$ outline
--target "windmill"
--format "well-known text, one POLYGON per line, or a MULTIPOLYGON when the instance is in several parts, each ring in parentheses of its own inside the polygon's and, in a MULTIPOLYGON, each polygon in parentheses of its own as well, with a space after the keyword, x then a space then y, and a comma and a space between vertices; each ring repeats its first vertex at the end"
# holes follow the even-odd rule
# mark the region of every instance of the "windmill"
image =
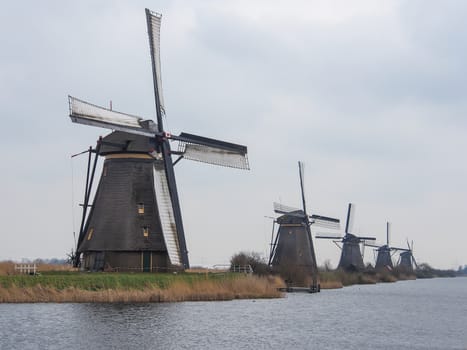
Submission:
POLYGON ((414 265, 418 270, 418 265, 413 255, 413 240, 411 245, 410 246, 408 239, 407 242, 408 249, 403 249, 400 254, 398 266, 403 269, 407 271, 412 272, 414 269, 414 265))
POLYGON ((295 208, 276 203, 274 203, 274 212, 282 215, 274 220, 273 231, 275 222, 280 225, 275 237, 271 236, 271 247, 269 259, 269 265, 283 276, 289 286, 297 286, 308 284, 311 278, 310 292, 319 292, 318 274, 316 258, 310 227, 312 224, 319 225, 331 228, 339 228, 339 220, 333 218, 317 215, 308 215, 305 198, 304 185, 304 164, 298 161, 302 203, 302 209, 295 208))
POLYGON ((377 256, 376 258, 375 269, 379 270, 384 268, 391 269, 395 266, 393 266, 392 256, 394 251, 403 251, 407 250, 403 248, 393 247, 390 246, 390 237, 391 225, 388 221, 386 224, 386 244, 365 243, 365 245, 371 247, 376 248, 377 256))
POLYGON ((355 210, 355 205, 349 202, 344 236, 334 235, 319 234, 315 236, 318 239, 332 239, 341 250, 341 254, 338 266, 341 269, 355 271, 364 269, 363 254, 360 248, 361 244, 367 241, 374 241, 375 237, 369 237, 357 236, 351 233, 353 225, 353 221, 355 210))
POLYGON ((246 146, 240 145, 186 133, 175 136, 164 130, 165 107, 162 92, 160 54, 160 37, 161 15, 146 9, 146 16, 152 67, 157 122, 132 115, 97 106, 69 96, 70 117, 73 122, 114 130, 110 134, 98 140, 96 149, 89 148, 88 165, 82 219, 73 264, 88 270, 101 270, 105 268, 142 271, 166 271, 170 269, 184 269, 189 267, 188 253, 174 171, 175 164, 182 159, 187 159, 222 166, 244 169, 249 169, 246 146), (98 156, 105 157, 102 173, 92 204, 90 198, 98 156), (171 142, 178 142, 178 148, 172 151, 171 142), (96 155, 92 164, 92 154, 96 155), (171 156, 179 156, 175 161, 171 156))

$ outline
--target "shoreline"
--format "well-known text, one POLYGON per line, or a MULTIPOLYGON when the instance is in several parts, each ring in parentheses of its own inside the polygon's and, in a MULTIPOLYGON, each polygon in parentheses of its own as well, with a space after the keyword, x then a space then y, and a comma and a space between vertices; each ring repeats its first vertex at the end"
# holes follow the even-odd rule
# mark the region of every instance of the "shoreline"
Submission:
MULTIPOLYGON (((255 299, 280 298, 285 296, 284 290, 286 285, 280 277, 271 275, 263 276, 242 274, 216 270, 193 270, 177 274, 171 273, 131 273, 103 272, 89 273, 68 269, 50 270, 34 275, 15 274, 10 271, 0 275, 0 303, 147 303, 197 301, 223 301, 239 299, 255 299)), ((390 283, 405 280, 414 280, 425 277, 399 271, 385 271, 345 272, 340 270, 320 271, 320 290, 339 289, 347 286, 367 284, 390 283)), ((437 277, 446 277, 430 275, 430 278, 437 277)))

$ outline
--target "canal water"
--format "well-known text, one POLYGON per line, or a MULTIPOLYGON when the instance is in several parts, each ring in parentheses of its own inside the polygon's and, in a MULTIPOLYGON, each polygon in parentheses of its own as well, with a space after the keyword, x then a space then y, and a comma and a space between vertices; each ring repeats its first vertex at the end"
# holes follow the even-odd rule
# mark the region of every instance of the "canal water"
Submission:
POLYGON ((286 298, 267 300, 240 300, 220 302, 194 302, 155 304, 0 304, 0 349, 283 349, 467 349, 467 277, 408 281, 386 284, 352 286, 337 290, 325 290, 317 294, 287 294, 286 298))

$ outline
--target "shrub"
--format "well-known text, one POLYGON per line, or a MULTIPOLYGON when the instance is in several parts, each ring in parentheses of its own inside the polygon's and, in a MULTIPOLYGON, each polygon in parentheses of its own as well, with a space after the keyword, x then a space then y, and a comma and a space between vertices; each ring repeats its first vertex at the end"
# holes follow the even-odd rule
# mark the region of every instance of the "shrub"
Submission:
POLYGON ((231 270, 235 266, 245 266, 250 265, 253 270, 253 273, 259 275, 267 275, 271 273, 270 269, 265 259, 259 253, 255 252, 241 252, 232 256, 230 260, 231 270))

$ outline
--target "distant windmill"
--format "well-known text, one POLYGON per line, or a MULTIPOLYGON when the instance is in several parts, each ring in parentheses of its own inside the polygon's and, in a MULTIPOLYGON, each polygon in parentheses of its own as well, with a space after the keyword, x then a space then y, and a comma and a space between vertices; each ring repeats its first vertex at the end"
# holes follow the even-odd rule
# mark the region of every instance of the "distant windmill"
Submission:
POLYGON ((393 247, 390 246, 390 237, 391 225, 388 221, 386 224, 386 244, 379 244, 365 243, 365 245, 376 248, 377 256, 376 258, 375 269, 379 270, 385 268, 390 269, 394 268, 392 258, 393 252, 398 251, 407 251, 403 248, 393 247))
POLYGON ((118 112, 91 104, 69 96, 70 117, 73 122, 115 130, 98 141, 95 149, 90 148, 82 220, 74 260, 74 266, 81 266, 88 270, 101 270, 105 268, 140 271, 166 271, 170 269, 183 269, 189 267, 188 253, 174 171, 174 165, 183 158, 217 165, 242 169, 248 169, 247 148, 244 146, 186 133, 176 136, 164 131, 163 120, 165 110, 162 92, 160 58, 160 35, 161 15, 146 9, 146 17, 152 66, 157 122, 132 115, 118 112), (102 174, 92 205, 90 197, 98 156, 105 157, 102 174), (171 150, 170 141, 178 141, 178 151, 171 150), (91 153, 95 154, 94 163, 91 167, 91 153), (173 155, 178 156, 176 160, 171 159, 173 155), (89 206, 91 211, 86 216, 89 206))
POLYGON ((338 268, 352 271, 364 269, 363 254, 360 248, 361 244, 367 241, 374 241, 375 237, 369 237, 357 236, 351 233, 353 225, 353 221, 355 210, 355 205, 349 202, 344 236, 337 235, 319 234, 315 236, 318 239, 331 239, 337 244, 341 242, 342 246, 338 245, 341 250, 341 255, 338 268))
POLYGON ((274 211, 282 215, 273 222, 280 224, 276 236, 271 238, 271 247, 269 261, 269 265, 276 271, 280 272, 286 281, 291 286, 298 286, 305 283, 311 278, 310 292, 319 292, 319 286, 317 265, 315 252, 311 234, 310 225, 314 224, 331 228, 339 228, 339 220, 334 218, 326 217, 318 215, 308 215, 305 198, 304 185, 304 164, 298 161, 302 204, 302 209, 293 208, 276 203, 274 203, 274 211))
POLYGON ((408 249, 401 250, 398 266, 403 269, 407 271, 412 272, 414 269, 414 265, 416 269, 417 267, 418 269, 418 265, 413 255, 413 240, 411 245, 410 245, 408 240, 407 239, 407 243, 408 249))

